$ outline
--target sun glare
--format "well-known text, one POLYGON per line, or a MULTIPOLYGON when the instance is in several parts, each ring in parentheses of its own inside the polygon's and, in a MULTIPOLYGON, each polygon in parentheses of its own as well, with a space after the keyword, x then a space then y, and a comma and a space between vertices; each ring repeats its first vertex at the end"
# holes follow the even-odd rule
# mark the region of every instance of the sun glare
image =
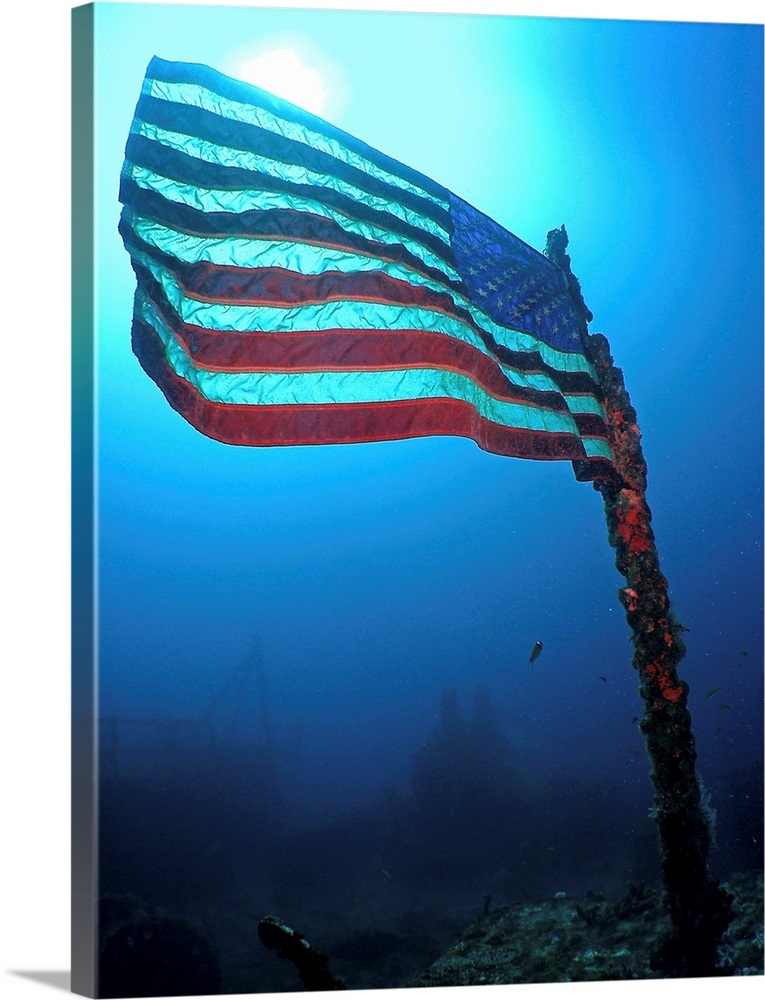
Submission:
POLYGON ((284 47, 272 49, 241 63, 238 74, 239 78, 260 87, 301 107, 318 115, 322 115, 326 110, 328 99, 328 90, 321 73, 316 69, 306 64, 300 54, 293 49, 284 47))

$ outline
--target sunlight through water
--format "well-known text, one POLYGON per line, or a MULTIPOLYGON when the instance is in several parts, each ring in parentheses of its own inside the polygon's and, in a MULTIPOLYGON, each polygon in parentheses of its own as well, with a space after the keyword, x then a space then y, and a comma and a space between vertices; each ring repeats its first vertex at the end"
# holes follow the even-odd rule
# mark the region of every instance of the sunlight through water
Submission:
POLYGON ((325 111, 328 99, 328 90, 321 73, 316 69, 306 64, 300 54, 294 49, 284 47, 272 49, 241 63, 237 76, 241 79, 264 89, 318 115, 322 115, 325 111))

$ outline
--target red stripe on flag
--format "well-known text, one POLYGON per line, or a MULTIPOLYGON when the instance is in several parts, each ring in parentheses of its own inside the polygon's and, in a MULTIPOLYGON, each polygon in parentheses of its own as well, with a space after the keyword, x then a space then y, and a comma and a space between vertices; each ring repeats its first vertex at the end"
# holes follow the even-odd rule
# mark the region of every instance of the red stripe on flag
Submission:
MULTIPOLYGON (((247 304, 256 310, 260 304, 281 308, 337 301, 375 302, 396 307, 419 306, 456 320, 470 328, 496 360, 524 374, 547 374, 561 391, 573 395, 596 395, 597 389, 589 373, 555 370, 545 363, 538 351, 514 351, 497 343, 472 317, 468 311, 456 305, 449 294, 417 287, 374 271, 348 275, 335 271, 329 285, 320 284, 313 275, 308 277, 286 270, 271 269, 267 289, 280 297, 260 300, 251 299, 247 304), (325 299, 315 298, 321 289, 325 299), (349 294, 340 294, 336 287, 349 294)), ((282 335, 255 329, 248 331, 215 331, 182 322, 168 302, 163 288, 148 269, 134 262, 133 266, 141 286, 160 310, 164 318, 199 366, 216 370, 260 370, 267 368, 297 367, 303 370, 319 370, 325 362, 311 360, 307 350, 299 350, 300 361, 293 367, 290 362, 262 360, 260 343, 252 340, 257 336, 277 337, 282 335)), ((473 367, 465 367, 460 346, 483 360, 475 362, 475 377, 487 390, 500 397, 555 409, 565 409, 565 403, 556 392, 516 386, 508 382, 498 365, 483 352, 447 334, 434 334, 420 328, 401 331, 370 329, 321 331, 320 336, 346 332, 355 337, 384 333, 392 338, 388 341, 376 341, 377 345, 400 346, 404 341, 392 339, 401 332, 415 351, 414 337, 438 338, 443 355, 432 362, 441 367, 473 374, 473 367), (488 363, 500 381, 484 382, 481 374, 488 363)), ((416 353, 404 362, 392 350, 382 357, 379 346, 365 342, 372 352, 371 364, 361 355, 353 362, 342 362, 343 367, 407 367, 432 364, 429 353, 420 362, 416 353)), ((308 337, 317 332, 300 330, 298 317, 293 317, 290 333, 300 337, 308 348, 308 337)), ((230 267, 245 284, 256 273, 230 267)), ((212 300, 199 296, 197 301, 215 301, 220 304, 242 304, 243 300, 231 299, 212 300)), ((214 265, 207 265, 207 275, 222 270, 214 265)), ((335 365, 334 351, 326 357, 326 364, 335 365)), ((190 264, 179 269, 188 279, 190 264)), ((269 358, 268 347, 263 344, 265 358, 269 358)), ((180 277, 182 289, 188 287, 180 277)))
POLYGON ((143 368, 161 389, 170 404, 194 427, 211 438, 230 444, 264 446, 308 445, 381 441, 438 435, 462 436, 473 440, 486 451, 511 457, 557 460, 585 459, 584 448, 576 435, 511 429, 493 423, 480 416, 467 402, 437 397, 432 399, 395 402, 305 405, 232 405, 208 401, 189 383, 176 374, 167 364, 162 343, 151 327, 133 318, 133 349, 143 368))
POLYGON ((491 395, 507 401, 564 412, 568 408, 561 394, 554 391, 543 391, 510 382, 495 361, 472 345, 446 335, 419 330, 337 330, 276 332, 246 331, 214 331, 184 323, 175 312, 154 302, 163 319, 196 367, 212 371, 237 372, 369 371, 420 368, 436 368, 465 374, 491 395))
POLYGON ((315 275, 306 275, 280 267, 250 269, 206 263, 175 264, 176 274, 188 297, 203 301, 229 304, 287 306, 320 303, 337 300, 355 300, 397 305, 414 306, 437 310, 470 321, 469 312, 457 306, 448 294, 390 276, 378 270, 365 270, 353 272, 334 270, 315 275))

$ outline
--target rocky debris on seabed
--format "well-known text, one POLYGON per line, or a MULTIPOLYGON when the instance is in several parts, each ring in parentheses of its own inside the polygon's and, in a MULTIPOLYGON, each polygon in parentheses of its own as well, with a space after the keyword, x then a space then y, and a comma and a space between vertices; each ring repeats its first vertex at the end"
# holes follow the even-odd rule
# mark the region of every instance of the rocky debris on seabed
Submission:
MULTIPOLYGON (((670 925, 661 908, 659 891, 642 883, 630 883, 625 893, 613 901, 592 891, 579 899, 568 898, 561 890, 554 899, 531 905, 517 904, 495 908, 464 932, 457 943, 409 985, 413 987, 456 986, 661 978, 650 967, 650 956, 670 925)), ((723 938, 719 954, 719 965, 725 975, 763 975, 763 876, 761 871, 734 875, 724 885, 734 896, 734 918, 723 938)))

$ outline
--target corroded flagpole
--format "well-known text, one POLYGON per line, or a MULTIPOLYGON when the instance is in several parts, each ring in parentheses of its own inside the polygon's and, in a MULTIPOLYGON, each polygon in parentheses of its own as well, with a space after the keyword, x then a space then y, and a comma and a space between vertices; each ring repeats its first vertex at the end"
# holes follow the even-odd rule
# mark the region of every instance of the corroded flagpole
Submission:
POLYGON ((615 366, 606 337, 586 332, 592 317, 584 302, 579 283, 571 271, 565 226, 548 233, 545 253, 567 276, 570 293, 581 319, 586 352, 597 373, 618 477, 614 481, 596 480, 592 483, 603 497, 609 542, 616 552, 616 567, 627 583, 619 592, 634 643, 633 665, 638 672, 644 710, 640 725, 650 758, 655 810, 660 842, 665 904, 672 921, 672 930, 652 959, 654 969, 666 976, 689 977, 722 975, 717 963, 718 945, 732 917, 732 898, 708 872, 708 859, 712 836, 712 817, 695 772, 696 749, 687 702, 689 686, 679 678, 676 668, 686 651, 682 627, 670 607, 667 581, 660 569, 649 507, 646 501, 647 471, 636 414, 624 384, 622 371, 615 366))

